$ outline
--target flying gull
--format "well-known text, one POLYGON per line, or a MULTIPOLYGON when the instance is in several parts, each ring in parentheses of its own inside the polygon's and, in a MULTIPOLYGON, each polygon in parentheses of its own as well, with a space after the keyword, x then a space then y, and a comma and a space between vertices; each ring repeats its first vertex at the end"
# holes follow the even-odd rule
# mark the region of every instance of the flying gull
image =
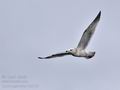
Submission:
POLYGON ((86 48, 89 42, 95 31, 95 29, 100 19, 101 14, 101 10, 93 21, 84 32, 78 45, 76 48, 68 50, 64 52, 50 55, 51 56, 41 57, 37 57, 40 59, 48 59, 57 57, 61 57, 67 55, 71 55, 77 57, 86 57, 84 58, 88 59, 92 58, 95 54, 95 53, 93 50, 92 52, 88 51, 90 52, 86 51, 86 48))

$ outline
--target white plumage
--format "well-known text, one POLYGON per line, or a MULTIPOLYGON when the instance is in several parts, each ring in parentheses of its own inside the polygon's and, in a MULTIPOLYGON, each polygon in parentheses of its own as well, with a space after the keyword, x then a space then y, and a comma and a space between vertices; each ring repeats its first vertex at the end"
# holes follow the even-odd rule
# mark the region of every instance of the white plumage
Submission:
POLYGON ((88 59, 92 58, 95 54, 95 52, 86 52, 85 50, 89 42, 95 31, 95 29, 100 19, 101 14, 101 10, 93 21, 84 32, 77 47, 78 48, 71 49, 64 52, 55 54, 45 57, 37 57, 40 59, 47 59, 51 58, 64 56, 67 55, 71 55, 77 57, 84 57, 88 59))

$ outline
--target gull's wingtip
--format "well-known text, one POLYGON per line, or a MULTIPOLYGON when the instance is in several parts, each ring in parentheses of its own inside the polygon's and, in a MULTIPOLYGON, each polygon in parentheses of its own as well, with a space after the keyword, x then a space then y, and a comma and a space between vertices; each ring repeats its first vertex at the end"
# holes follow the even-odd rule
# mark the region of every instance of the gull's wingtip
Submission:
POLYGON ((38 59, 46 59, 43 57, 38 57, 38 59))
POLYGON ((97 19, 100 19, 101 14, 101 10, 100 10, 97 16, 97 19))
POLYGON ((98 12, 101 13, 101 10, 98 12))
POLYGON ((94 18, 94 22, 99 21, 101 16, 101 11, 99 11, 99 12, 95 19, 94 18))
POLYGON ((101 16, 101 9, 98 14, 98 16, 101 16))

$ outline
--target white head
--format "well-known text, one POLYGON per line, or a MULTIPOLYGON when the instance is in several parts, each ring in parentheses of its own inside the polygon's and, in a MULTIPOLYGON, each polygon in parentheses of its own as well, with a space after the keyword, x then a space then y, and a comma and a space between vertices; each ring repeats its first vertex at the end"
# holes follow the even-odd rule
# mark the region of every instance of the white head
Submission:
POLYGON ((76 49, 72 49, 65 51, 68 53, 72 53, 72 54, 76 53, 76 49))

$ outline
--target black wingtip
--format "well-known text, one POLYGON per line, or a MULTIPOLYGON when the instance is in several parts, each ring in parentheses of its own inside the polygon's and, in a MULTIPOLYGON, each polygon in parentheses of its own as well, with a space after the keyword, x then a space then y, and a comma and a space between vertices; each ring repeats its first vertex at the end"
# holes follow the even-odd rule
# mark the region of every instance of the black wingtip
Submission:
POLYGON ((101 15, 101 11, 99 11, 98 15, 96 17, 93 21, 94 22, 96 22, 100 20, 101 15))
POLYGON ((45 59, 42 57, 38 57, 38 59, 45 59))
POLYGON ((100 10, 97 16, 96 15, 96 20, 99 20, 101 16, 101 12, 100 10))
POLYGON ((99 11, 98 15, 100 18, 101 14, 101 11, 99 11))

